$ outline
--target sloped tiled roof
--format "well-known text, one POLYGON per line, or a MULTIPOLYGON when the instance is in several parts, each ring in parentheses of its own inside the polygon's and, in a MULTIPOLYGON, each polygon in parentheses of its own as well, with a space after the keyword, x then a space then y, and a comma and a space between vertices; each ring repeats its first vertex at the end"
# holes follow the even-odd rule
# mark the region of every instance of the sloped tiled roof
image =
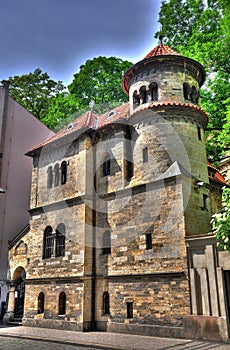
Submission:
POLYGON ((221 183, 223 185, 228 185, 227 181, 225 179, 220 173, 218 169, 209 162, 207 163, 208 167, 209 168, 213 169, 215 171, 214 178, 210 176, 209 177, 210 180, 216 180, 216 181, 221 183))
POLYGON ((44 142, 36 146, 29 151, 28 154, 34 151, 35 150, 47 145, 50 143, 54 142, 59 139, 75 132, 82 130, 86 131, 87 130, 93 128, 94 119, 99 117, 95 114, 90 112, 90 111, 85 113, 76 119, 70 124, 58 132, 53 136, 44 142))
POLYGON ((159 44, 150 51, 144 58, 145 59, 157 56, 168 55, 177 55, 181 56, 180 54, 168 46, 161 44, 159 44))

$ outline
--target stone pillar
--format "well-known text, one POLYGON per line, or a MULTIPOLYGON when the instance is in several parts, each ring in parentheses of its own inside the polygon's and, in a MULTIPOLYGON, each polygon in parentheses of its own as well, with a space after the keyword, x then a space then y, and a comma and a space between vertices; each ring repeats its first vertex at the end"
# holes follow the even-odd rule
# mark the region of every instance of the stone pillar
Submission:
POLYGON ((7 313, 4 315, 3 322, 4 323, 6 324, 14 320, 14 316, 15 300, 15 286, 11 286, 9 292, 9 297, 7 313))
POLYGON ((195 270, 194 268, 190 268, 190 285, 191 295, 192 313, 193 315, 197 315, 197 307, 196 292, 195 275, 195 270))
POLYGON ((225 302, 224 289, 223 272, 222 268, 217 268, 217 279, 219 294, 220 312, 220 316, 222 317, 226 317, 226 307, 225 302))
POLYGON ((205 251, 206 259, 208 271, 209 278, 210 294, 211 298, 211 302, 212 316, 219 316, 218 299, 218 294, 216 276, 216 269, 214 257, 215 257, 214 252, 215 254, 213 245, 207 245, 205 251))
POLYGON ((207 270, 204 268, 200 268, 202 269, 198 269, 199 271, 201 283, 201 294, 203 310, 203 315, 211 316, 210 315, 210 311, 209 296, 208 281, 207 274, 207 270))

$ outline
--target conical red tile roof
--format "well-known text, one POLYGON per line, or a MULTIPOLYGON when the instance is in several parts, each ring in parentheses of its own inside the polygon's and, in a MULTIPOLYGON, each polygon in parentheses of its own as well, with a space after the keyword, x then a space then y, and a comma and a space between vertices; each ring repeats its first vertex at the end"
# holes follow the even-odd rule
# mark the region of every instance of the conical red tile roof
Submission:
POLYGON ((180 54, 168 46, 161 44, 159 44, 150 51, 144 58, 145 59, 157 56, 168 55, 177 55, 181 56, 180 54))

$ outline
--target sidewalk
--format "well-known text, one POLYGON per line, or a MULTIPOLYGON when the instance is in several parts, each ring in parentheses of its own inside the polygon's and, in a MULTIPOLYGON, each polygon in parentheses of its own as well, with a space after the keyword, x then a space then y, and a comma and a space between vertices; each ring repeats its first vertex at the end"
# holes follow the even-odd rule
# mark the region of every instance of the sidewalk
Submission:
POLYGON ((176 339, 152 337, 117 333, 95 332, 84 332, 86 333, 52 329, 38 328, 34 327, 16 326, 11 327, 0 325, 0 336, 16 337, 54 342, 81 346, 90 348, 110 350, 185 350, 183 349, 192 350, 196 349, 203 350, 230 350, 230 344, 229 344, 192 340, 176 339))

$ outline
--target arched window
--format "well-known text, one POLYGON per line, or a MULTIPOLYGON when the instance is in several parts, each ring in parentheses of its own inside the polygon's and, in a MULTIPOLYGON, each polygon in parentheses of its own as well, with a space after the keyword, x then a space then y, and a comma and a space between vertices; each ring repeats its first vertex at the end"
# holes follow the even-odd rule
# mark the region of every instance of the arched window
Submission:
POLYGON ((66 296, 65 292, 61 292, 59 296, 58 310, 58 314, 61 315, 65 315, 66 313, 66 296))
POLYGON ((195 86, 192 86, 191 91, 191 95, 190 93, 191 100, 192 102, 197 104, 198 102, 199 94, 195 86))
POLYGON ((61 164, 61 184, 65 184, 67 180, 67 162, 65 161, 64 160, 61 164))
POLYGON ((44 308, 45 296, 43 292, 40 292, 39 296, 38 297, 38 308, 37 313, 39 314, 44 313, 44 308))
POLYGON ((52 233, 52 228, 51 226, 47 226, 44 232, 43 243, 43 259, 50 258, 52 256, 53 252, 54 241, 54 237, 52 233))
POLYGON ((183 90, 184 98, 185 100, 189 100, 190 98, 191 89, 189 84, 185 82, 183 84, 183 90))
POLYGON ((57 164, 59 163, 55 164, 54 169, 54 186, 58 186, 59 184, 60 172, 59 168, 59 164, 57 164))
POLYGON ((60 224, 57 226, 56 233, 56 257, 63 256, 65 255, 65 235, 66 229, 64 224, 60 224))
POLYGON ((156 82, 154 82, 150 84, 149 87, 151 95, 151 100, 153 101, 157 101, 158 99, 158 86, 156 82))
POLYGON ((111 252, 111 234, 109 230, 108 230, 104 233, 102 243, 102 248, 103 254, 110 254, 111 252))
POLYGON ((110 305, 109 294, 108 292, 104 292, 103 295, 103 314, 107 315, 110 314, 110 305))
POLYGON ((140 105, 140 98, 139 98, 137 90, 135 90, 133 94, 133 104, 136 105, 140 105))
POLYGON ((145 85, 144 87, 143 85, 140 89, 141 99, 142 97, 142 103, 144 103, 148 102, 148 97, 146 89, 145 85))
POLYGON ((49 166, 47 170, 47 188, 52 188, 53 182, 53 171, 52 166, 49 166))
POLYGON ((111 161, 109 155, 108 155, 104 158, 103 163, 103 167, 102 171, 103 169, 102 173, 103 171, 103 176, 107 176, 110 175, 111 171, 111 161))

